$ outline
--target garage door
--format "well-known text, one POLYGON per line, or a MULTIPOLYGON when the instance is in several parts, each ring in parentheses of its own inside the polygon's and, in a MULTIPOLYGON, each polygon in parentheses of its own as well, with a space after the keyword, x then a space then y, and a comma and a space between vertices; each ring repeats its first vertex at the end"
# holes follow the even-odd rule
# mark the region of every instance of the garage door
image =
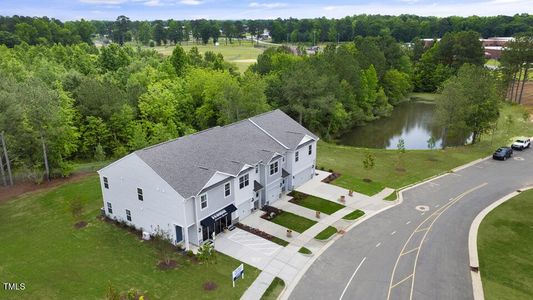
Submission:
POLYGON ((314 168, 310 167, 306 169, 305 169, 299 173, 295 175, 294 174, 293 185, 295 187, 297 187, 310 180, 313 174, 313 169, 314 168))

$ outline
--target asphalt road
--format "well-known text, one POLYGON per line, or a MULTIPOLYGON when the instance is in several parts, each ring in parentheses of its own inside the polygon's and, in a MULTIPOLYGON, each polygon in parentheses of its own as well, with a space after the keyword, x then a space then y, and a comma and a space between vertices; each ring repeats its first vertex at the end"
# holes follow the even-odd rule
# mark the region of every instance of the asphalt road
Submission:
POLYGON ((351 230, 324 252, 307 271, 288 299, 447 299, 473 299, 473 292, 469 266, 468 245, 468 235, 471 223, 478 213, 495 201, 520 188, 533 184, 533 148, 522 152, 515 152, 514 158, 506 161, 486 160, 455 173, 450 174, 419 186, 405 192, 403 203, 374 216, 351 230), (425 206, 426 211, 418 210, 416 206, 425 206))

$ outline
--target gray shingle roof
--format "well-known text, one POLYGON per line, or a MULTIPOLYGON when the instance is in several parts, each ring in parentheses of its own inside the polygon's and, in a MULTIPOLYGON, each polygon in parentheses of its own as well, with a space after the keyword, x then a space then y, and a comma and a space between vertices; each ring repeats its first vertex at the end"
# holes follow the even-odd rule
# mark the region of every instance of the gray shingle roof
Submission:
POLYGON ((318 137, 297 122, 278 109, 273 111, 250 118, 251 120, 262 128, 275 138, 286 146, 291 149, 295 149, 306 134, 316 139, 318 137))
POLYGON ((245 164, 253 165, 261 161, 268 162, 276 153, 284 153, 286 149, 266 133, 255 125, 257 119, 261 123, 266 125, 270 129, 264 128, 268 133, 276 138, 283 139, 282 143, 293 148, 298 135, 300 140, 306 134, 315 136, 282 112, 276 110, 253 118, 254 123, 247 119, 222 127, 217 127, 146 148, 134 152, 164 180, 181 195, 186 198, 197 194, 217 171, 236 176, 245 164), (295 133, 283 134, 281 128, 287 128, 295 133))

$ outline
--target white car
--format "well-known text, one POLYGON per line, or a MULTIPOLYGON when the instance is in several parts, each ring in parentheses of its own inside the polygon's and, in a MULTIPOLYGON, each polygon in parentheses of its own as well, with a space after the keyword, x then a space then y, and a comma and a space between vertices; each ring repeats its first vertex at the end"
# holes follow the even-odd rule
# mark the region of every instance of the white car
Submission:
POLYGON ((511 148, 517 150, 523 150, 527 148, 530 148, 530 142, 531 144, 530 138, 520 138, 513 142, 511 146, 511 148))

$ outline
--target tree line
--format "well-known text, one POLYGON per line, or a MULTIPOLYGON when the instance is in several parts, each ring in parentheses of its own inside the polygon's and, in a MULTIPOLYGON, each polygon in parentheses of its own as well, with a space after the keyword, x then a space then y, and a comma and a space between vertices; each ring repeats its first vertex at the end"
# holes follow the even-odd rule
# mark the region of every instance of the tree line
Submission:
POLYGON ((193 39, 197 42, 207 43, 211 41, 216 42, 222 37, 230 42, 248 36, 257 37, 266 30, 271 36, 274 43, 309 43, 346 42, 351 41, 358 36, 366 37, 371 36, 389 35, 401 42, 410 42, 417 38, 441 38, 447 33, 466 31, 476 31, 481 37, 502 36, 509 36, 528 31, 533 25, 533 16, 528 14, 518 14, 513 16, 469 17, 425 17, 413 15, 388 16, 384 15, 361 15, 349 16, 339 19, 316 18, 312 19, 298 19, 294 18, 269 20, 177 20, 131 21, 127 16, 119 16, 115 21, 85 20, 62 22, 56 19, 44 17, 25 17, 21 16, 5 17, 0 16, 0 43, 11 47, 24 41, 30 45, 60 43, 66 45, 81 42, 91 43, 91 37, 95 35, 107 37, 120 44, 129 41, 136 41, 148 45, 152 42, 156 44, 175 44, 193 39))

